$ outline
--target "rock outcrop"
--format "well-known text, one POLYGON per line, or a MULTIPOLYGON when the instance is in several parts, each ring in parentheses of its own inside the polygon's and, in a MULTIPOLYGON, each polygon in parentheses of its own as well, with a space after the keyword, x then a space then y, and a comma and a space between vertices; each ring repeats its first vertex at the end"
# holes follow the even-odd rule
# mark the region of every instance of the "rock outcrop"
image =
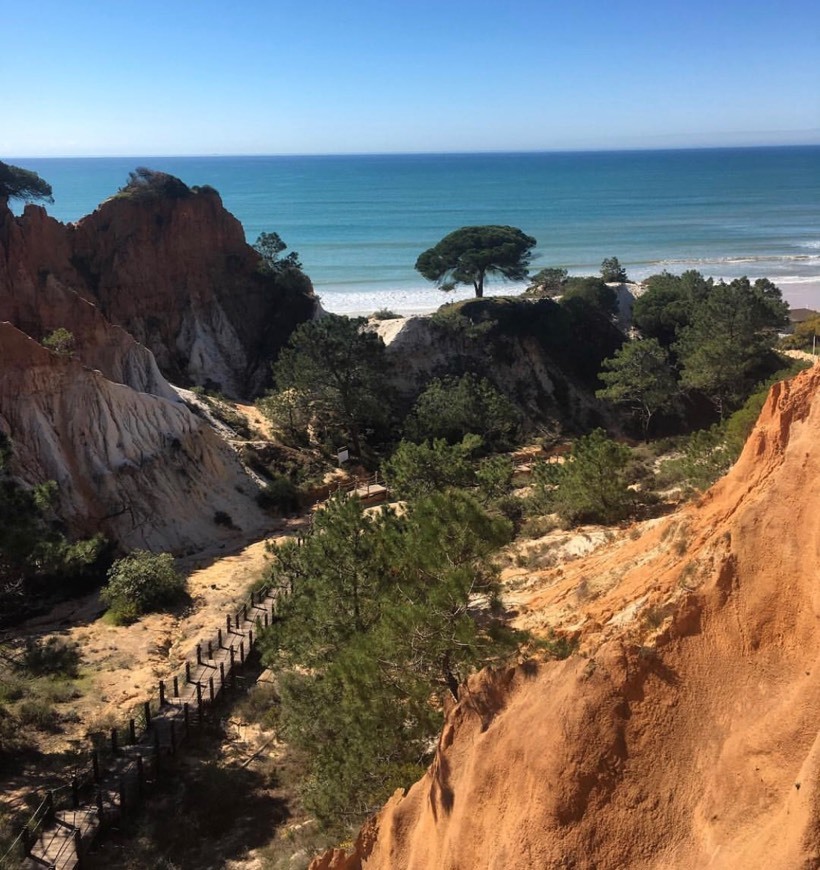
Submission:
POLYGON ((233 450, 201 419, 190 412, 185 405, 111 381, 73 358, 51 352, 10 324, 0 322, 0 431, 11 439, 14 448, 12 470, 25 483, 34 484, 53 479, 58 485, 57 512, 76 536, 101 532, 125 548, 141 547, 178 552, 204 547, 217 541, 236 538, 238 531, 214 523, 216 511, 224 512, 246 536, 261 531, 266 519, 253 501, 257 485, 245 474, 233 450))
POLYGON ((488 299, 468 301, 433 315, 371 322, 370 328, 383 338, 392 367, 390 377, 396 392, 411 401, 432 377, 470 372, 486 377, 524 413, 526 422, 532 426, 553 425, 558 429, 585 431, 606 422, 606 408, 594 397, 602 358, 613 355, 625 338, 608 318, 579 302, 574 306, 562 306, 550 300, 488 299))
POLYGON ((485 671, 471 679, 448 717, 430 770, 406 793, 398 792, 362 832, 352 855, 336 851, 316 860, 315 868, 546 868, 663 870, 694 867, 787 869, 820 867, 820 518, 814 486, 820 477, 820 366, 774 387, 741 457, 729 474, 696 503, 580 560, 544 572, 515 600, 521 624, 537 631, 555 630, 576 637, 579 651, 565 661, 530 663, 501 672, 485 671))

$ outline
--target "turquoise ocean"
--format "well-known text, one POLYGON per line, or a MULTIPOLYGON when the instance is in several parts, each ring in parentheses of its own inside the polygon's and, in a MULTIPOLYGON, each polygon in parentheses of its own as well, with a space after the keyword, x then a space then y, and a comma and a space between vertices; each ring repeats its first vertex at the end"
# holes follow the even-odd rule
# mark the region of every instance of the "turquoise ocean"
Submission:
MULTIPOLYGON (((343 313, 367 313, 385 307, 404 313, 435 309, 443 300, 469 297, 467 289, 446 297, 413 271, 416 257, 450 231, 469 224, 506 224, 519 227, 538 240, 532 267, 564 266, 573 274, 596 274, 603 258, 616 255, 634 280, 664 270, 677 273, 692 268, 717 278, 770 276, 793 306, 820 307, 820 146, 615 152, 244 157, 12 158, 8 161, 36 171, 53 185, 55 201, 47 210, 60 221, 76 221, 120 188, 135 167, 145 166, 177 175, 189 185, 211 185, 219 191, 225 205, 242 223, 251 243, 264 231, 276 231, 299 256, 327 310, 343 313)), ((492 283, 488 293, 521 289, 492 283)))

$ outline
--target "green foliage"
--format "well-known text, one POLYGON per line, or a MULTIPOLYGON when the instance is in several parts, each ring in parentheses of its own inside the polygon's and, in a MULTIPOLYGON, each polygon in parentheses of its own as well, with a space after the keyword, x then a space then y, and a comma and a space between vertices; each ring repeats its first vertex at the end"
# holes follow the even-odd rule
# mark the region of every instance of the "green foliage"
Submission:
POLYGON ((42 343, 44 347, 59 355, 69 356, 75 351, 75 339, 73 333, 61 326, 43 338, 42 343))
POLYGON ((479 464, 475 473, 476 481, 480 491, 486 500, 494 501, 508 495, 512 489, 515 464, 510 456, 502 455, 495 455, 483 459, 479 464))
POLYGON ((793 334, 784 338, 781 347, 792 349, 797 349, 809 351, 816 349, 816 339, 820 332, 820 314, 819 314, 795 325, 793 334))
POLYGON ((636 299, 633 308, 633 324, 641 333, 644 338, 656 338, 663 347, 670 348, 676 339, 679 331, 689 325, 692 314, 709 294, 714 282, 694 270, 689 270, 678 276, 665 272, 650 277, 643 283, 647 290, 636 299))
POLYGON ((744 277, 728 284, 721 282, 712 287, 708 295, 692 314, 690 323, 680 331, 676 349, 682 365, 681 382, 684 387, 700 391, 711 400, 722 418, 745 398, 764 357, 776 341, 776 330, 784 325, 788 308, 777 287, 763 278, 752 284, 744 277))
POLYGON ((10 165, 0 161, 0 202, 11 199, 17 199, 25 201, 40 201, 53 202, 52 187, 36 173, 16 166, 10 165))
POLYGON ((301 546, 291 541, 278 548, 271 570, 271 583, 283 591, 277 620, 263 638, 266 663, 280 675, 280 729, 290 744, 306 754, 310 770, 304 796, 307 805, 325 826, 341 831, 350 829, 395 789, 416 779, 430 751, 431 739, 440 725, 440 697, 445 691, 457 695, 460 682, 476 667, 514 652, 518 639, 494 620, 498 589, 496 574, 487 566, 490 554, 510 539, 510 524, 487 514, 465 493, 434 494, 410 506, 403 517, 388 511, 369 518, 356 499, 334 499, 316 516, 314 531, 301 546), (477 595, 489 603, 477 621, 477 595))
POLYGON ((371 316, 373 320, 381 321, 400 318, 402 316, 388 308, 383 308, 374 312, 371 316))
POLYGON ((599 310, 608 316, 614 316, 618 309, 618 298, 614 289, 608 286, 603 279, 592 277, 573 277, 567 279, 564 283, 563 301, 577 299, 599 310))
POLYGON ((44 732, 53 732, 58 730, 59 715, 53 704, 42 698, 33 698, 22 701, 17 707, 16 714, 20 725, 44 732))
POLYGON ((460 284, 472 285, 477 298, 482 298, 485 280, 488 275, 498 275, 508 281, 518 281, 526 279, 531 256, 531 250, 536 244, 536 240, 515 227, 490 225, 463 227, 447 235, 437 245, 420 254, 414 267, 427 279, 435 282, 442 290, 450 291, 460 284))
POLYGON ((509 446, 515 439, 519 431, 521 415, 514 405, 487 380, 469 373, 459 377, 452 376, 432 380, 418 398, 405 423, 405 432, 408 437, 417 441, 429 438, 443 438, 450 443, 455 443, 471 433, 480 435, 485 442, 493 447, 509 446))
POLYGON ((277 389, 275 405, 263 406, 263 411, 270 407, 287 408, 290 404, 291 421, 287 424, 295 426, 297 420, 308 420, 316 438, 337 447, 349 441, 355 455, 361 456, 363 445, 370 436, 384 430, 389 420, 384 377, 387 366, 382 339, 363 329, 367 321, 363 318, 352 319, 334 315, 301 324, 293 333, 287 347, 283 349, 273 371, 277 389))
POLYGON ((628 279, 625 268, 621 265, 617 257, 610 257, 604 259, 601 264, 600 270, 602 278, 605 282, 626 282, 628 279))
POLYGON ((289 514, 297 511, 300 505, 299 489, 293 481, 284 475, 275 474, 259 493, 256 499, 258 505, 265 510, 281 514, 289 514))
POLYGON ((7 440, 0 434, 0 623, 21 613, 31 601, 33 588, 41 584, 47 584, 58 576, 65 587, 80 577, 100 558, 105 548, 105 541, 102 535, 72 543, 66 539, 52 515, 51 506, 56 495, 56 485, 52 481, 30 489, 23 488, 8 472, 7 464, 11 456, 11 447, 7 440))
POLYGON ((135 621, 143 614, 164 609, 185 599, 186 593, 186 580, 176 570, 173 557, 169 553, 157 554, 142 550, 135 550, 127 556, 116 561, 108 572, 108 582, 99 595, 116 623, 125 624, 135 621))
POLYGON ((382 466, 383 475, 391 491, 401 499, 414 499, 430 493, 442 491, 451 487, 463 487, 472 485, 475 481, 474 455, 482 446, 481 438, 476 435, 468 435, 459 443, 450 445, 443 439, 435 439, 431 442, 416 443, 402 440, 392 455, 382 466))
POLYGON ((644 339, 625 343, 613 358, 604 361, 600 378, 607 386, 596 392, 596 396, 616 404, 626 405, 640 419, 645 441, 653 416, 657 411, 670 407, 677 391, 677 384, 667 351, 654 339, 644 339))
POLYGON ((283 258, 278 257, 288 247, 276 232, 270 233, 261 233, 252 247, 261 255, 261 268, 263 272, 276 275, 291 270, 301 271, 302 265, 296 252, 291 252, 283 258))
POLYGON ((45 642, 32 638, 26 641, 23 652, 21 666, 29 673, 36 676, 56 676, 73 679, 78 676, 81 655, 77 645, 65 642, 56 637, 50 637, 45 642))
POLYGON ((529 286, 526 291, 526 295, 538 298, 559 296, 563 293, 565 284, 568 278, 568 269, 557 267, 545 267, 531 277, 529 286))
POLYGON ((569 524, 585 522, 613 523, 625 518, 632 508, 633 500, 627 481, 627 469, 630 458, 629 448, 608 438, 603 430, 597 429, 575 441, 569 455, 564 463, 537 463, 534 472, 537 498, 543 507, 547 506, 569 524))
POLYGON ((191 189, 179 179, 167 173, 154 170, 142 166, 129 173, 128 181, 118 192, 117 197, 141 201, 161 198, 178 199, 186 198, 192 195, 191 189))

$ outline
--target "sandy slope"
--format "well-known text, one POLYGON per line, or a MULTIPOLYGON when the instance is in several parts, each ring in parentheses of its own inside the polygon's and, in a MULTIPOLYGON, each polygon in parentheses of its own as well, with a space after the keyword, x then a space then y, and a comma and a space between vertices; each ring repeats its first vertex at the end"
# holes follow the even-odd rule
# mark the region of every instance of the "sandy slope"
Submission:
POLYGON ((548 570, 519 598, 520 622, 539 631, 568 629, 579 639, 579 653, 565 661, 528 664, 503 672, 478 674, 448 717, 431 770, 405 795, 398 792, 361 834, 354 855, 327 854, 315 867, 445 868, 733 868, 779 870, 820 867, 820 660, 820 513, 815 485, 820 476, 820 366, 772 389, 757 426, 734 469, 695 505, 562 567, 548 570))

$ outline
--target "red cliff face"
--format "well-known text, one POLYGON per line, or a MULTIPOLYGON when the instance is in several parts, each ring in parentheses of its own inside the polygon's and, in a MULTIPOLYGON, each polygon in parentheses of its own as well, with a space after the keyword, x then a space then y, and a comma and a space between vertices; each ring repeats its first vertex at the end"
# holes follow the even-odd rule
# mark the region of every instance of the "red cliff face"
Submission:
POLYGON ((535 631, 570 630, 580 639, 579 652, 567 659, 475 675, 448 716, 433 763, 425 777, 404 793, 398 792, 363 831, 351 856, 336 850, 315 861, 314 868, 416 870, 470 868, 610 870, 663 870, 691 868, 802 870, 820 867, 820 516, 815 488, 820 475, 820 365, 774 388, 743 453, 730 473, 694 505, 588 556, 543 572, 535 589, 519 599, 520 621, 535 631))
POLYGON ((247 244, 240 223, 224 209, 217 193, 207 188, 178 197, 118 195, 102 204, 96 211, 69 229, 72 269, 83 278, 83 296, 97 303, 108 319, 121 326, 153 351, 163 372, 174 382, 216 385, 233 396, 251 395, 265 385, 271 362, 296 325, 313 315, 315 302, 309 281, 304 278, 287 283, 258 271, 259 257, 247 244))

